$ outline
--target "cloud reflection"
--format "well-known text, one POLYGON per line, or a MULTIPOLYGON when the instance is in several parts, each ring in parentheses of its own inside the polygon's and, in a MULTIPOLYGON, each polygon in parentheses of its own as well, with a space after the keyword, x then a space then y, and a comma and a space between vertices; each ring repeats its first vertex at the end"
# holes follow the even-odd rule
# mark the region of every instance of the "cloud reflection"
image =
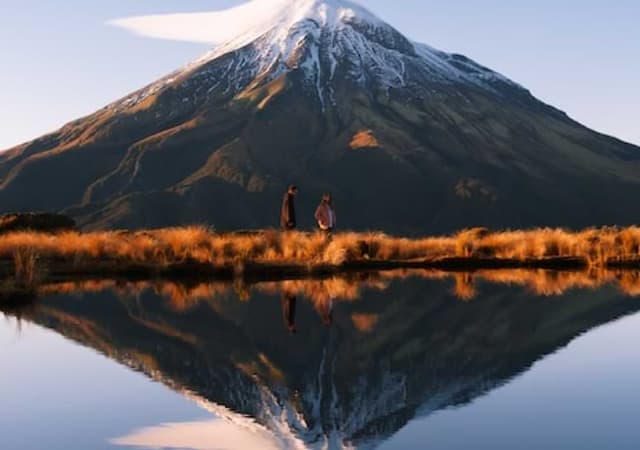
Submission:
POLYGON ((168 423, 136 430, 125 436, 110 440, 111 444, 123 447, 202 450, 249 450, 253 449, 268 450, 280 448, 272 434, 257 425, 253 429, 248 429, 244 426, 217 419, 178 423, 168 423))

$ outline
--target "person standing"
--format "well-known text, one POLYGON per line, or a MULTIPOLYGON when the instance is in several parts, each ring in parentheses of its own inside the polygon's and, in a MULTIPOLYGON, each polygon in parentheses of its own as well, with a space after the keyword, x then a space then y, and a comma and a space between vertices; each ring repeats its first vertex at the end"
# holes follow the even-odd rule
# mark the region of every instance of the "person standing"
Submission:
POLYGON ((319 229, 325 233, 330 234, 334 229, 336 225, 336 214, 334 209, 331 194, 325 193, 322 197, 320 204, 317 208, 314 216, 317 222, 319 229))
POLYGON ((295 198, 298 191, 297 187, 294 185, 290 185, 287 190, 284 196, 281 209, 281 226, 284 231, 293 230, 296 228, 295 198))

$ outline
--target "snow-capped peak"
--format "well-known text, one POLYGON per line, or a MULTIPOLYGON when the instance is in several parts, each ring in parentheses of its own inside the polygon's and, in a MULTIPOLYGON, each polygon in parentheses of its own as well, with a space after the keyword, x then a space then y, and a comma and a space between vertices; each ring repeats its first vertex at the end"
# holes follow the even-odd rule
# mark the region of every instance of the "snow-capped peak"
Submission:
POLYGON ((349 23, 358 22, 380 26, 385 24, 363 7, 347 0, 254 0, 233 10, 240 9, 252 18, 256 16, 256 11, 261 11, 269 4, 269 13, 262 16, 261 20, 249 19, 251 26, 217 46, 209 56, 218 56, 242 47, 266 35, 282 46, 294 34, 298 34, 305 31, 305 23, 308 31, 313 28, 335 31, 349 23))
MULTIPOLYGON (((407 96, 425 98, 437 91, 434 86, 460 83, 495 92, 504 86, 518 87, 506 78, 460 55, 454 55, 439 51, 425 45, 411 42, 398 31, 358 4, 347 0, 254 0, 239 6, 219 12, 180 15, 180 27, 188 28, 190 33, 212 33, 209 40, 217 43, 212 50, 191 65, 125 100, 130 105, 174 82, 181 82, 192 74, 198 74, 199 83, 211 84, 205 90, 208 95, 220 88, 225 95, 242 95, 243 91, 265 85, 286 73, 296 71, 303 72, 305 87, 316 95, 323 108, 329 103, 334 103, 334 84, 335 79, 346 80, 372 92, 404 88, 407 96)), ((148 27, 163 16, 146 17, 148 27)), ((162 27, 171 29, 170 24, 164 23, 162 27)))

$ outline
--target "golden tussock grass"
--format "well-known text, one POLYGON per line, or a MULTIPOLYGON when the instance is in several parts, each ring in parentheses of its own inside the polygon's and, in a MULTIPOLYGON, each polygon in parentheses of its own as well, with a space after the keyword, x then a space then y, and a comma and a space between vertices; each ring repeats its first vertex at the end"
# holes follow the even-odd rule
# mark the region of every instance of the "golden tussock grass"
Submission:
POLYGON ((346 263, 364 263, 374 261, 412 262, 435 261, 451 258, 459 258, 478 261, 489 260, 533 261, 554 258, 572 258, 584 261, 585 265, 594 268, 620 263, 640 263, 640 227, 591 229, 575 232, 559 229, 542 229, 519 231, 489 232, 484 229, 465 230, 451 236, 429 237, 414 239, 395 237, 375 232, 356 233, 352 232, 337 233, 329 239, 320 233, 266 231, 247 234, 218 234, 204 227, 186 227, 134 232, 105 231, 88 233, 68 232, 53 235, 33 232, 15 232, 0 236, 0 259, 13 260, 16 275, 29 282, 37 279, 38 270, 47 262, 55 261, 57 267, 67 266, 79 271, 111 264, 114 268, 135 265, 160 268, 190 263, 220 267, 244 268, 246 264, 314 266, 340 266, 346 263))
POLYGON ((30 289, 36 286, 40 281, 43 275, 38 264, 38 254, 33 248, 27 247, 19 247, 14 250, 13 255, 15 270, 15 280, 17 284, 27 289, 30 289))
MULTIPOLYGON (((5 279, 0 289, 8 295, 39 292, 46 294, 51 287, 45 284, 49 270, 55 270, 62 264, 70 273, 88 271, 97 266, 97 274, 106 265, 117 268, 139 265, 157 268, 193 263, 216 267, 244 267, 249 264, 341 267, 345 263, 359 264, 374 261, 436 261, 448 258, 460 258, 472 260, 495 259, 522 261, 552 258, 575 258, 585 262, 587 270, 580 272, 565 272, 538 270, 482 270, 472 273, 447 274, 435 271, 418 271, 420 276, 431 278, 453 278, 453 295, 468 302, 476 297, 479 281, 521 286, 539 295, 557 295, 576 288, 596 288, 608 283, 615 284, 628 295, 640 295, 640 277, 635 272, 604 270, 618 263, 637 264, 640 260, 640 227, 591 229, 575 232, 558 229, 543 229, 524 231, 489 232, 484 229, 466 230, 451 236, 412 239, 395 237, 376 232, 362 233, 347 232, 335 234, 330 240, 320 233, 266 231, 247 234, 217 234, 204 227, 195 226, 136 232, 111 231, 88 233, 68 232, 55 235, 29 232, 16 232, 0 236, 0 259, 14 267, 14 276, 5 279)), ((150 288, 169 300, 171 308, 177 311, 185 311, 232 289, 242 300, 250 300, 253 290, 283 291, 310 299, 318 311, 327 316, 334 300, 358 300, 364 288, 384 290, 393 278, 415 276, 416 272, 402 271, 361 280, 336 277, 323 280, 288 281, 247 286, 243 282, 187 284, 159 282, 122 283, 84 282, 80 290, 116 290, 120 296, 136 296, 142 290, 150 288)), ((79 287, 75 284, 61 284, 55 289, 73 291, 79 287)))

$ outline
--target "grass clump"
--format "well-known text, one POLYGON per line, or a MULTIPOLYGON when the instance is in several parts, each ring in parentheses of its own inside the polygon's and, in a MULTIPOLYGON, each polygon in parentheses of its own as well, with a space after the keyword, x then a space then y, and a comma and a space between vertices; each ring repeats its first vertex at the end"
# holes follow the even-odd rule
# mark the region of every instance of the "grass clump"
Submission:
POLYGON ((15 286, 22 289, 25 291, 35 291, 35 290, 43 279, 44 275, 42 268, 39 263, 39 257, 36 249, 27 247, 16 248, 13 254, 13 258, 15 270, 14 280, 15 286))

